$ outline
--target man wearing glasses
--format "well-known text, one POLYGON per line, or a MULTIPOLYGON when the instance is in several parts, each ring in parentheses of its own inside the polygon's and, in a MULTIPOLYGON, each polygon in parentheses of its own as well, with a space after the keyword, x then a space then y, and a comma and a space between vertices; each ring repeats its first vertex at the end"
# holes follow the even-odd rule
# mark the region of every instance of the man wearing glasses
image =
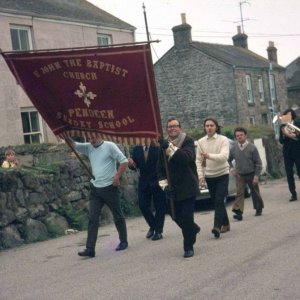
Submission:
POLYGON ((196 235, 200 232, 200 228, 194 221, 194 206, 198 189, 198 178, 195 161, 196 156, 195 151, 195 147, 193 139, 189 137, 182 131, 180 123, 178 119, 173 117, 168 119, 166 128, 168 135, 168 140, 160 140, 161 151, 165 151, 167 166, 165 166, 163 155, 165 155, 162 152, 159 158, 158 171, 159 173, 160 185, 165 191, 168 199, 172 198, 174 201, 174 206, 175 216, 174 220, 181 229, 182 230, 183 238, 184 258, 192 257, 194 254, 194 249, 193 247, 196 241, 196 235), (166 168, 168 168, 170 177, 168 183, 166 168))

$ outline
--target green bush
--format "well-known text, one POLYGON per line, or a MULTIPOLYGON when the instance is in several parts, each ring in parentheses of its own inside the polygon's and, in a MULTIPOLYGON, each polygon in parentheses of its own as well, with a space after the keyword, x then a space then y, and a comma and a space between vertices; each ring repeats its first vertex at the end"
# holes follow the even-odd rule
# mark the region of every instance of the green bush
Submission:
POLYGON ((88 226, 88 214, 86 210, 74 209, 72 205, 70 203, 65 209, 65 216, 68 222, 68 223, 72 229, 81 230, 86 230, 88 226))
POLYGON ((121 203, 120 201, 121 208, 125 216, 131 216, 129 217, 138 216, 140 215, 140 211, 137 204, 126 200, 121 198, 121 203))

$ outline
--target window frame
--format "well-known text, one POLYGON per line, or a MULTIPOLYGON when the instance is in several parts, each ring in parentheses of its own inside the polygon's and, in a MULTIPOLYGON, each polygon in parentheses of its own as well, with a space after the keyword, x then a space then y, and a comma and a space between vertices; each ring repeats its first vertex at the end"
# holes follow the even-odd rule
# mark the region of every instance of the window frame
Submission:
POLYGON ((252 85, 251 75, 247 74, 246 73, 245 79, 246 77, 246 82, 247 96, 247 100, 248 104, 252 105, 255 104, 254 101, 252 85))
POLYGON ((269 74, 270 90, 270 95, 271 101, 272 101, 276 102, 277 100, 277 95, 276 91, 275 78, 274 74, 269 74))
POLYGON ((255 126, 256 124, 255 116, 249 116, 249 123, 251 126, 255 126))
POLYGON ((263 78, 260 74, 258 77, 258 89, 259 99, 261 103, 264 103, 265 101, 264 86, 263 82, 263 78))
POLYGON ((32 138, 31 136, 39 134, 39 143, 43 143, 44 141, 43 124, 42 119, 39 113, 35 108, 36 107, 27 107, 25 108, 21 108, 21 115, 22 129, 22 133, 24 141, 24 144, 32 144, 36 142, 32 142, 32 138), (39 129, 39 131, 32 131, 32 120, 30 116, 30 113, 34 113, 32 112, 37 113, 37 117, 39 129), (23 119, 22 114, 25 113, 29 114, 30 130, 30 132, 24 132, 23 119), (30 137, 30 143, 27 143, 25 139, 26 135, 30 137))
POLYGON ((30 26, 20 25, 10 24, 10 33, 12 50, 15 51, 24 51, 33 50, 32 35, 30 26), (20 32, 21 30, 26 32, 27 34, 27 36, 28 48, 22 48, 22 43, 20 40, 20 32), (18 32, 18 41, 20 48, 21 49, 14 49, 13 41, 12 36, 12 30, 17 30, 18 32))
POLYGON ((267 125, 269 120, 268 119, 268 113, 262 113, 261 116, 261 121, 262 125, 267 125))
POLYGON ((100 46, 108 46, 112 44, 112 36, 107 34, 97 33, 97 45, 100 46), (99 42, 99 40, 104 41, 102 40, 107 39, 107 43, 99 42))

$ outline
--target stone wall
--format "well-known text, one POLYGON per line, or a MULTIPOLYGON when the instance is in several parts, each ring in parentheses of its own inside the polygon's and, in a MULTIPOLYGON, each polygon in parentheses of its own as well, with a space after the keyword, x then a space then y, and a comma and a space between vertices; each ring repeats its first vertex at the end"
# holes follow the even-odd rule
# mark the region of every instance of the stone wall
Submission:
MULTIPOLYGON (((89 178, 80 164, 64 147, 50 146, 48 152, 40 148, 41 154, 34 151, 25 152, 21 147, 15 149, 21 162, 27 162, 17 169, 0 169, 0 249, 10 248, 24 244, 43 240, 65 234, 66 229, 86 229, 88 213, 89 178), (36 166, 29 166, 31 161, 36 166)), ((136 212, 136 174, 128 169, 123 176, 120 191, 122 208, 125 214, 132 214, 134 209, 136 212)), ((112 218, 108 209, 104 207, 101 217, 101 223, 111 222, 112 218)), ((1 148, 0 155, 3 152, 1 148)))
POLYGON ((274 135, 271 136, 263 137, 263 145, 265 150, 266 156, 267 166, 267 170, 269 177, 275 178, 279 178, 285 176, 286 176, 283 158, 282 151, 282 145, 276 140, 274 135))
POLYGON ((236 124, 238 121, 237 107, 235 89, 233 88, 234 80, 234 75, 231 67, 225 64, 216 61, 192 47, 187 49, 170 51, 158 62, 154 66, 155 76, 161 116, 163 126, 165 126, 167 119, 171 116, 176 116, 182 122, 183 128, 194 128, 201 127, 202 123, 207 116, 212 115, 216 116, 221 124, 236 124))

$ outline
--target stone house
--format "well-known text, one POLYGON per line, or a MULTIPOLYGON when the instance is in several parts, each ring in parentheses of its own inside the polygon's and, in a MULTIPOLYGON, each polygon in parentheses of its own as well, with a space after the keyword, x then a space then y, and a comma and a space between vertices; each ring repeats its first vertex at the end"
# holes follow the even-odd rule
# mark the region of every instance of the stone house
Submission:
POLYGON ((300 56, 293 61, 286 67, 287 86, 288 100, 288 106, 292 108, 299 114, 300 112, 300 56))
MULTIPOLYGON (((33 1, 15 0, 0 0, 0 45, 1 51, 19 51, 81 47, 115 44, 130 43, 135 42, 135 27, 115 17, 84 0, 37 0, 33 1)), ((0 72, 1 76, 0 87, 0 146, 16 145, 26 143, 57 142, 56 138, 41 117, 29 99, 18 84, 9 70, 2 56, 0 56, 0 72)))
POLYGON ((176 116, 181 120, 185 128, 201 127, 203 120, 208 116, 214 116, 224 125, 246 124, 271 124, 273 114, 287 107, 287 99, 285 69, 277 63, 277 51, 273 42, 269 43, 267 59, 253 52, 248 49, 247 35, 241 32, 238 26, 238 33, 233 38, 234 45, 225 45, 192 41, 191 26, 185 22, 185 15, 182 14, 182 24, 172 28, 174 39, 174 46, 162 57, 155 63, 154 68, 161 115, 163 125, 169 116, 176 116))

